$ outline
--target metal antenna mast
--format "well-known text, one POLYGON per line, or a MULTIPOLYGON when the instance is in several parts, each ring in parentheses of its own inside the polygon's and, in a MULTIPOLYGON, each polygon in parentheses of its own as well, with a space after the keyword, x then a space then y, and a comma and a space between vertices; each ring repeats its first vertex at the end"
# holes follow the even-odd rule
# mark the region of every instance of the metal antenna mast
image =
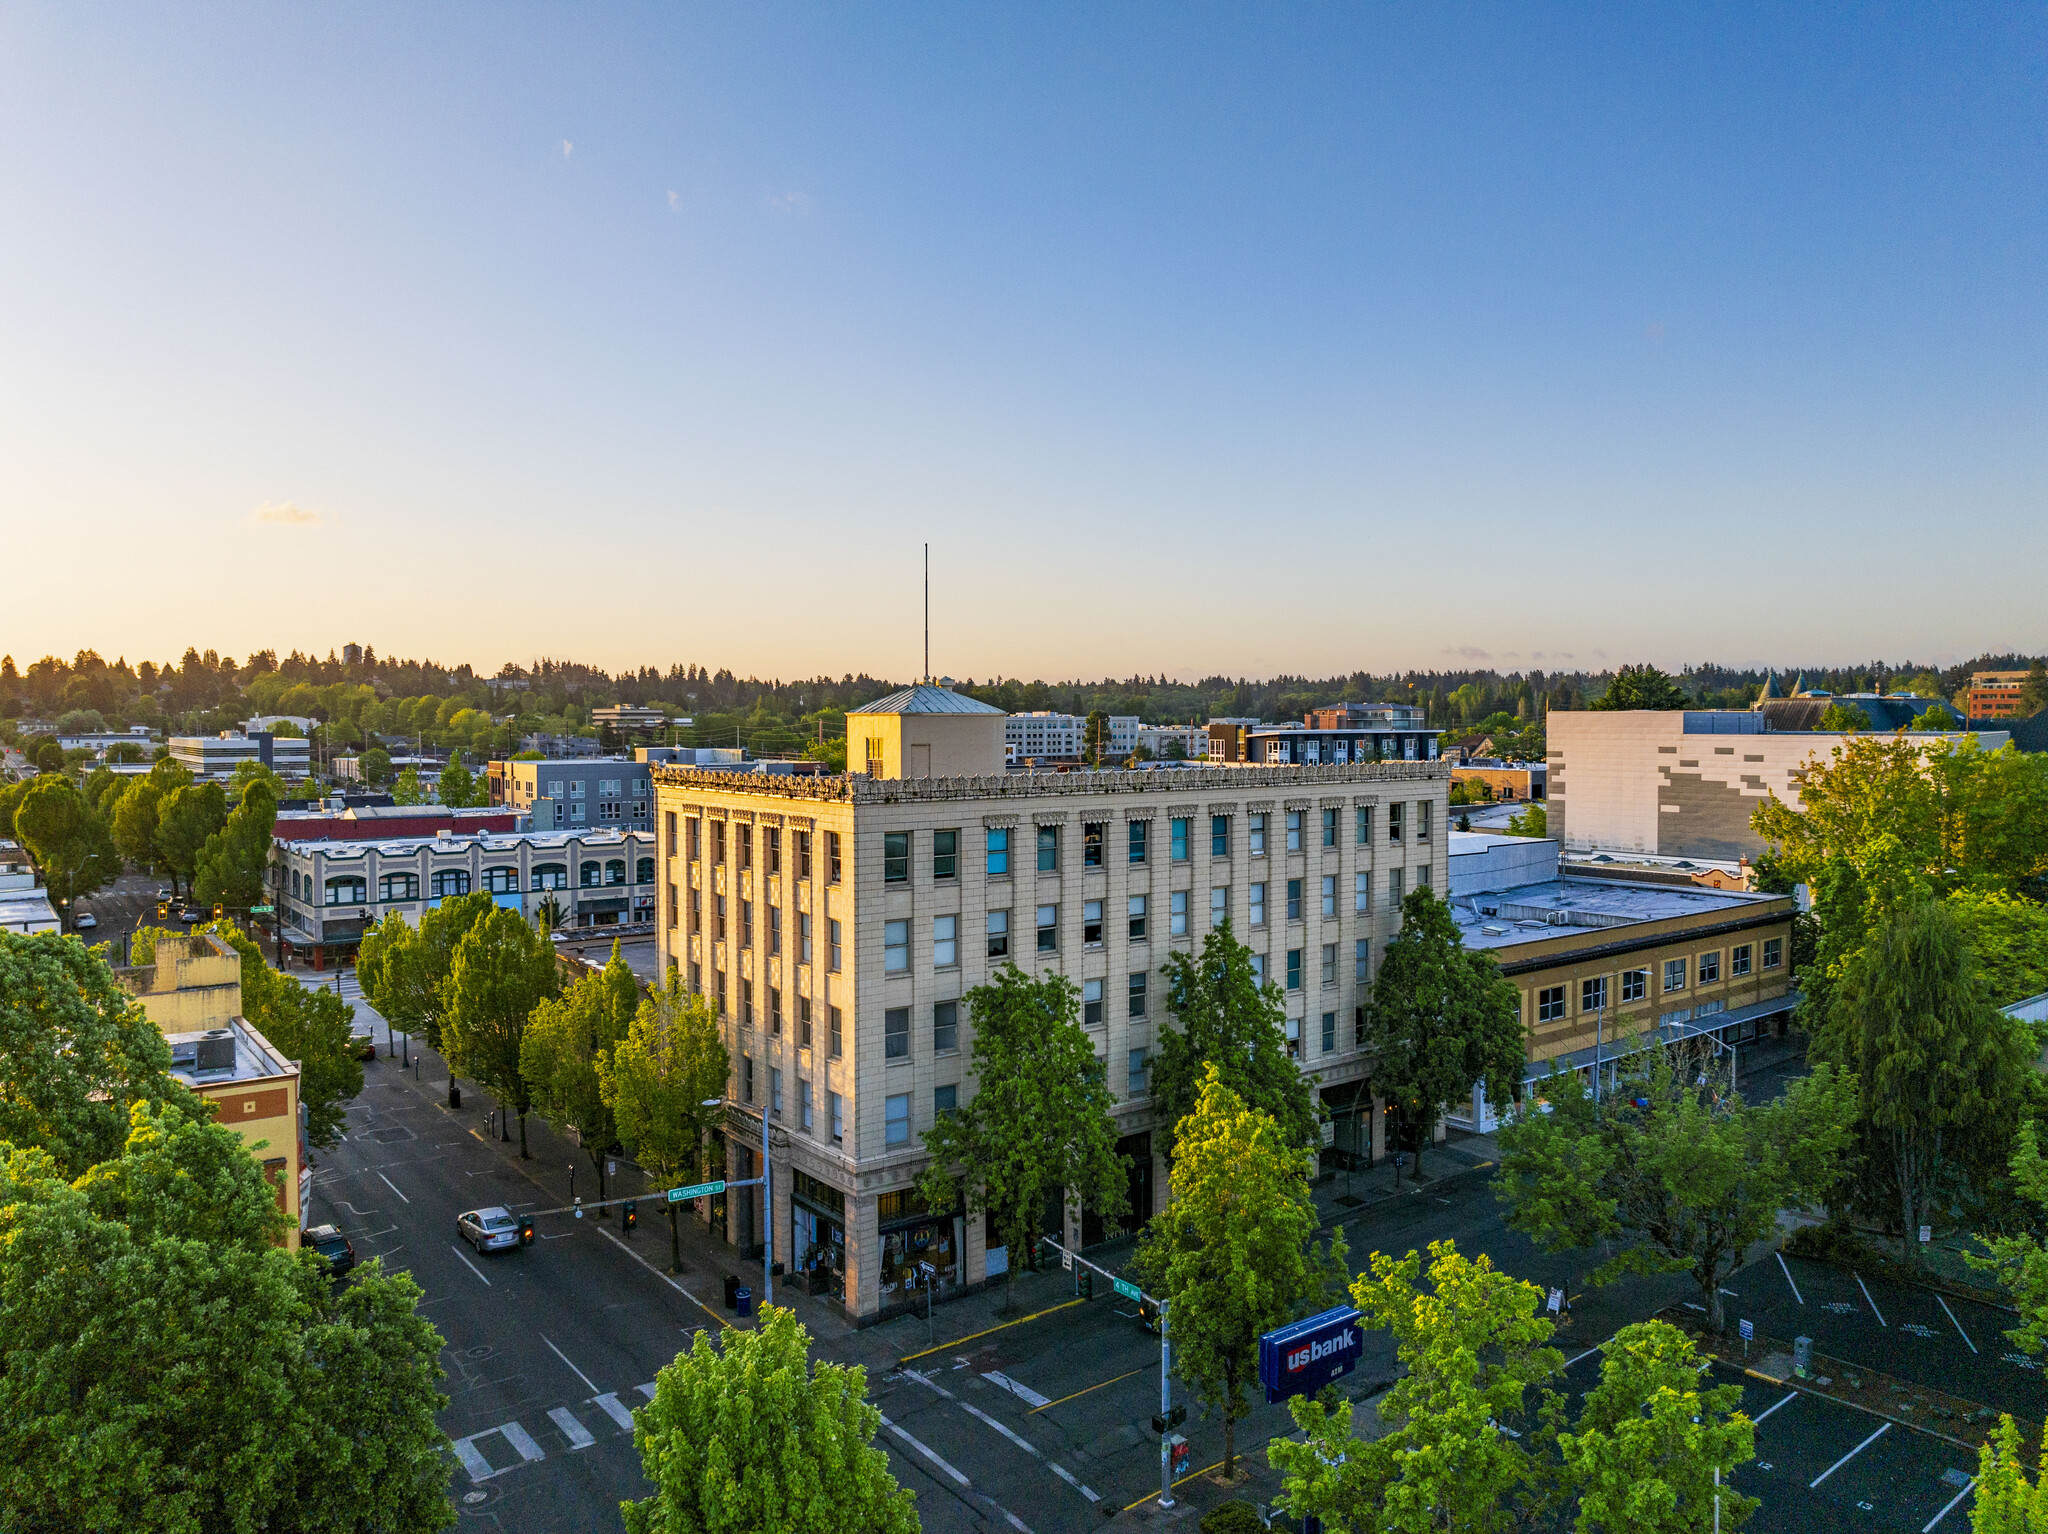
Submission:
POLYGON ((924 551, 924 651, 923 680, 928 684, 931 680, 929 657, 929 542, 923 545, 924 551))

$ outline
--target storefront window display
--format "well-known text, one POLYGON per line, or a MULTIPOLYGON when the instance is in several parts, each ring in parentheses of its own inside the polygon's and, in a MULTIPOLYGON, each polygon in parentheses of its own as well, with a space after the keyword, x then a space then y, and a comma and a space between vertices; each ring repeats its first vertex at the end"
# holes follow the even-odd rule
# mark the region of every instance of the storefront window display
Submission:
POLYGON ((884 1305, 900 1302, 914 1291, 916 1264, 928 1263, 937 1270, 936 1284, 941 1292, 956 1287, 961 1282, 962 1224, 957 1210, 934 1216, 923 1206, 914 1189, 882 1194, 878 1199, 878 1220, 881 1238, 881 1288, 884 1305))
POLYGON ((800 1170, 794 1173, 792 1207, 793 1244, 796 1271, 804 1276, 809 1294, 827 1295, 844 1302, 846 1247, 843 1194, 800 1170))

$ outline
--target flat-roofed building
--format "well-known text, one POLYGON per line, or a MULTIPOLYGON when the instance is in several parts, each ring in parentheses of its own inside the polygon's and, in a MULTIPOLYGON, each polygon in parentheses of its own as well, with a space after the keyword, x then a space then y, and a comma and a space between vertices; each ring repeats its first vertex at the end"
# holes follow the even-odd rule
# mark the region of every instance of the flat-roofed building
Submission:
POLYGON ((502 788, 505 803, 526 818, 529 828, 536 831, 577 831, 612 826, 643 830, 649 827, 652 801, 648 762, 617 756, 505 761, 502 788))
POLYGON ((1326 765, 1362 761, 1435 760, 1438 753, 1438 732, 1427 726, 1425 710, 1418 705, 1352 703, 1311 711, 1300 724, 1261 725, 1241 731, 1243 759, 1261 765, 1326 765))
POLYGON ((260 762, 285 778, 304 778, 310 770, 310 744, 305 738, 278 736, 262 731, 228 730, 209 736, 173 736, 167 743, 172 758, 202 780, 229 778, 244 761, 260 762))
MULTIPOLYGON (((849 714, 851 759, 883 770, 823 778, 738 777, 657 765, 661 962, 717 1008, 735 1069, 728 1091, 727 1176, 757 1177, 762 1115, 788 1140, 774 1163, 774 1248, 803 1281, 865 1321, 911 1305, 904 1278, 915 1259, 935 1265, 942 1295, 1002 1273, 1009 1254, 990 1250, 987 1222, 920 1206, 914 1185, 925 1161, 919 1136, 972 1094, 973 1022, 961 1000, 1004 964, 1065 975, 1080 989, 1081 1020, 1114 1090, 1120 1149, 1133 1160, 1132 1220, 1142 1222, 1163 1199, 1164 1171, 1154 1154, 1150 1067, 1166 1024, 1163 964, 1227 919, 1284 997, 1288 1046, 1336 1114, 1334 1151, 1371 1156, 1384 1136, 1359 1039, 1358 1010, 1408 889, 1444 887, 1448 766, 1422 761, 1300 767, 1037 773, 1004 771, 1005 716, 995 710, 955 710, 922 685, 849 714)), ((753 1190, 734 1190, 722 1211, 729 1240, 757 1245, 764 1221, 753 1190)), ((1075 1220, 1084 1241, 1107 1233, 1089 1210, 1075 1220)))
POLYGON ((1973 673, 1966 692, 1967 712, 1971 719, 2008 719, 2021 717, 2021 694, 2029 675, 2025 670, 2013 671, 1986 671, 1973 673))
POLYGON ((12 841, 0 841, 0 929, 23 935, 62 931, 62 924, 44 889, 39 886, 34 869, 25 851, 12 841))

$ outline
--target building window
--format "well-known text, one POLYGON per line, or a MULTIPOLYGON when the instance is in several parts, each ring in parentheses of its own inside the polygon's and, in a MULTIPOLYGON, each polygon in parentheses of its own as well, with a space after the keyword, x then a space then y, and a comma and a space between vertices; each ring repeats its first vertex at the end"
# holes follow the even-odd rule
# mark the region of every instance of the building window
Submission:
POLYGON ((754 1061, 751 1057, 743 1056, 741 1063, 741 1075, 742 1101, 752 1105, 755 1099, 755 1076, 754 1061))
POLYGON ((911 1139, 911 1123, 910 1094, 888 1095, 885 1100, 885 1144, 890 1147, 908 1145, 911 1139))
POLYGON ((1299 947, 1286 950, 1286 990, 1295 991, 1303 988, 1303 951, 1299 947))
POLYGON ((1561 985, 1542 989, 1538 997, 1537 1019, 1539 1023, 1562 1020, 1566 1015, 1566 988, 1561 985))
POLYGON ((809 1081, 799 1077, 797 1084, 798 1116, 798 1124, 801 1131, 808 1133, 813 1131, 811 1090, 809 1081))
POLYGON ((909 832, 892 832, 884 834, 884 879, 886 883, 907 882, 909 865, 909 832))
POLYGON ((655 877, 655 860, 650 857, 643 857, 636 860, 635 871, 635 882, 643 884, 654 882, 655 877))
POLYGON ((1138 820, 1128 821, 1128 861, 1132 864, 1142 864, 1147 861, 1149 838, 1149 822, 1138 820))
POLYGON ((672 883, 667 886, 667 925, 673 930, 679 923, 679 891, 677 886, 672 883))
POLYGON ((838 1092, 827 1092, 831 1143, 838 1144, 843 1143, 844 1128, 843 1107, 843 1099, 838 1092))
POLYGON ((1144 971, 1130 972, 1128 979, 1128 1004, 1127 1017, 1134 1019, 1143 1019, 1146 1015, 1148 984, 1148 974, 1144 971))
POLYGON ((1009 955, 1009 934, 1010 910, 988 911, 986 919, 987 957, 991 959, 1006 959, 1009 955))
POLYGON ((1751 974, 1752 945, 1745 944, 1734 947, 1731 951, 1731 977, 1742 977, 1751 974))
POLYGON ((958 1111, 958 1087, 954 1084, 935 1087, 933 1095, 935 1120, 958 1111))
POLYGON ((811 842, 811 832, 800 830, 795 833, 796 875, 799 879, 808 880, 812 875, 811 842))
POLYGON ((1405 804, 1399 801, 1389 803, 1387 818, 1389 842, 1397 843, 1403 840, 1403 824, 1405 804))
POLYGON ((597 861, 585 861, 579 865, 579 883, 581 887, 588 888, 601 887, 601 868, 597 861))
POLYGON ((1699 954, 1697 961, 1696 978, 1699 985, 1708 985, 1718 983, 1720 976, 1720 951, 1699 954))
POLYGON ((782 1115, 782 1099, 781 1072, 779 1068, 770 1065, 768 1073, 769 1077, 769 1106, 771 1114, 779 1119, 782 1115))
POLYGON ((1361 938, 1356 940, 1354 946, 1355 982, 1362 985, 1369 981, 1370 971, 1369 940, 1361 938))
POLYGON ((1581 1013, 1597 1013, 1605 1010, 1607 1003, 1607 980, 1604 976, 1584 980, 1581 984, 1581 1013))
POLYGON ((694 887, 689 890, 688 897, 689 928, 692 933, 701 932, 703 926, 702 917, 702 892, 694 887))
POLYGON ((781 829, 777 827, 763 827, 762 834, 767 873, 773 877, 781 873, 781 829))
POLYGON ((1286 881, 1287 921, 1298 922, 1303 919, 1303 880, 1297 878, 1286 881))
POLYGON ((1106 824, 1097 822, 1083 824, 1083 868, 1099 868, 1103 866, 1103 848, 1106 824))
POLYGON ((568 887, 568 873, 566 864, 548 863, 534 865, 531 870, 532 889, 536 891, 564 889, 568 887))
POLYGON ((1321 1053, 1330 1054, 1336 1052, 1336 1023, 1337 1015, 1335 1011, 1326 1011, 1321 1014, 1321 1053))
POLYGON ((933 832, 932 872, 934 880, 951 880, 957 876, 959 831, 955 830, 942 830, 933 832))
POLYGON ((367 881, 359 877, 339 877, 327 879, 325 887, 327 905, 364 904, 367 900, 367 881))
POLYGON ((1226 858, 1230 855, 1229 836, 1230 821, 1227 815, 1211 815, 1211 857, 1216 858, 1226 858))
POLYGON ((933 1051, 938 1054, 957 1052, 958 1046, 958 1001, 945 1001, 935 1004, 933 1016, 933 1051))
POLYGON ((727 825, 723 820, 710 822, 711 860, 714 865, 722 865, 725 861, 727 825))
POLYGON ((1266 980, 1265 967, 1265 954, 1253 953, 1250 958, 1252 977, 1256 986, 1263 986, 1266 980))
POLYGON ((1188 919, 1189 893, 1185 891, 1175 891, 1170 893, 1170 915, 1170 936, 1179 937, 1188 935, 1188 919))
POLYGON ((1334 919, 1337 915, 1337 878, 1333 874, 1321 878, 1321 914, 1326 919, 1334 919))
POLYGON ((1128 1056, 1127 1095, 1133 1097, 1144 1095, 1149 1090, 1148 1077, 1148 1049, 1143 1047, 1129 1049, 1128 1056))
POLYGON ((1098 947, 1103 944, 1103 903, 1099 900, 1084 901, 1083 937, 1085 946, 1098 947))
POLYGON ((1416 801, 1416 840, 1420 842, 1430 840, 1433 804, 1430 800, 1416 801))
POLYGON ((1321 983, 1326 987, 1335 986, 1338 982, 1337 970, 1338 964, 1338 946, 1335 942, 1322 944, 1321 983))
POLYGON ((1685 989, 1687 962, 1684 958, 1665 961, 1663 972, 1663 992, 1669 993, 1685 989))
POLYGON ((957 935, 958 916, 942 916, 934 918, 934 938, 933 961, 935 969, 957 968, 959 961, 957 935))
POLYGON ((674 859, 677 855, 677 815, 673 812, 664 812, 664 828, 668 858, 674 859))
POLYGON ((1370 806, 1356 806, 1355 811, 1355 840, 1358 845, 1369 845, 1371 838, 1371 821, 1372 811, 1370 806))
POLYGON ((826 845, 827 883, 832 884, 841 883, 842 865, 840 832, 828 830, 825 834, 826 845))
POLYGON ((889 1060, 906 1060, 910 1058, 910 1011, 908 1007, 892 1007, 885 1010, 885 1058, 889 1060))
POLYGON ((782 1033, 783 1020, 782 1003, 782 994, 779 987, 771 986, 768 989, 768 1013, 769 1033, 779 1037, 782 1033))
POLYGON ((381 876, 379 882, 379 899, 383 901, 412 901, 418 898, 418 875, 413 873, 390 873, 381 876))
POLYGON ((1358 871, 1354 877, 1354 911, 1359 914, 1369 914, 1371 909, 1371 876, 1369 871, 1358 871))
POLYGON ((1092 1028, 1102 1025, 1104 1018, 1104 983, 1102 979, 1085 979, 1082 984, 1082 1006, 1084 1027, 1092 1028))
POLYGON ((1263 813, 1249 815, 1249 852, 1251 856, 1263 856, 1265 851, 1267 815, 1263 813))
POLYGON ((843 964, 842 922, 838 919, 828 918, 828 969, 833 972, 841 971, 843 964))
POLYGON ((1649 972, 1645 969, 1634 969, 1623 973, 1621 977, 1619 998, 1621 1002, 1639 1002, 1645 999, 1649 972))
POLYGON ((1190 861, 1190 819, 1183 817, 1170 820, 1170 862, 1183 863, 1190 861))
POLYGON ((1229 892, 1227 887, 1213 887, 1211 891, 1210 904, 1210 928, 1221 928, 1228 920, 1228 910, 1229 892))
POLYGON ((436 898, 458 897, 470 893, 471 875, 465 868, 436 871, 431 877, 431 889, 436 898))
POLYGON ((606 801, 598 803, 598 818, 601 822, 610 821, 617 821, 621 819, 621 805, 615 801, 606 801))
POLYGON ((1339 811, 1334 808, 1324 808, 1321 813, 1322 838, 1321 845, 1326 848, 1335 848, 1338 844, 1339 820, 1339 811))
POLYGON ((1042 953, 1057 952, 1057 932, 1058 905, 1042 905, 1037 908, 1037 951, 1042 953))
POLYGON ((740 947, 745 948, 752 948, 753 920, 752 915, 753 901, 744 898, 739 901, 740 917, 740 947))
POLYGON ((1762 967, 1767 970, 1779 967, 1782 962, 1783 942, 1782 938, 1770 938, 1763 941, 1762 967))
POLYGON ((1298 810, 1285 811, 1286 850, 1290 852, 1299 852, 1303 850, 1303 812, 1298 810))
POLYGON ((1057 872, 1059 867, 1058 852, 1058 837, 1059 827, 1055 825, 1040 825, 1036 829, 1037 871, 1042 872, 1057 872))
POLYGON ((986 872, 990 877, 1005 876, 1009 874, 1009 848, 1010 832, 1008 828, 991 828, 986 831, 986 872))
POLYGON ((798 949, 797 958, 800 963, 809 964, 813 958, 812 938, 813 938, 811 913, 798 911, 797 916, 798 940, 798 949))
POLYGON ((1396 868, 1388 871, 1388 895, 1390 905, 1398 910, 1403 898, 1403 870, 1396 868))
POLYGON ((771 905, 767 908, 768 918, 768 936, 767 951, 772 956, 779 956, 782 951, 782 913, 780 907, 771 905))
POLYGON ((1289 1016, 1285 1021, 1285 1035, 1287 1052, 1289 1059, 1298 1059, 1300 1055, 1302 1022, 1302 1018, 1289 1016))
POLYGON ((1147 940, 1147 896, 1141 895, 1128 896, 1128 939, 1133 942, 1147 940))
POLYGON ((1416 867, 1416 888, 1420 890, 1430 889, 1432 885, 1432 877, 1433 869, 1431 864, 1425 863, 1416 867))
POLYGON ((701 859, 701 824, 699 818, 689 816, 686 820, 686 832, 687 858, 692 861, 701 859))
POLYGON ((910 966, 909 939, 909 923, 907 919, 886 922, 884 926, 884 973, 907 973, 910 966))
POLYGON ((727 897, 723 895, 714 895, 713 900, 714 923, 713 935, 714 941, 723 941, 727 936, 727 897))
POLYGON ((1263 882, 1254 882, 1249 887, 1249 907, 1248 926, 1257 927, 1265 924, 1265 895, 1266 887, 1263 882))
POLYGON ((739 1021, 742 1028, 751 1028, 754 1022, 753 1009, 753 982, 743 976, 739 982, 740 1004, 739 1021))
POLYGON ((842 1011, 839 1007, 828 1005, 827 1010, 829 1054, 831 1058, 841 1058, 843 1051, 842 1011))

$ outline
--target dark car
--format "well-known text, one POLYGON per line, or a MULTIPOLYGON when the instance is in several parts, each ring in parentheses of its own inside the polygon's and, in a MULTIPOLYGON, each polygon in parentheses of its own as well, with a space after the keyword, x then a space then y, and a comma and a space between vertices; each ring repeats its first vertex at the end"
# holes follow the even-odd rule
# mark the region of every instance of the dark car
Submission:
POLYGON ((372 1031, 365 1029, 359 1029, 352 1032, 350 1043, 350 1054, 359 1061, 375 1061, 378 1057, 378 1052, 372 1031))
POLYGON ((335 1225, 327 1224, 308 1228, 302 1238, 302 1247, 316 1252, 332 1275, 339 1276, 349 1271, 357 1262, 351 1243, 335 1225))

